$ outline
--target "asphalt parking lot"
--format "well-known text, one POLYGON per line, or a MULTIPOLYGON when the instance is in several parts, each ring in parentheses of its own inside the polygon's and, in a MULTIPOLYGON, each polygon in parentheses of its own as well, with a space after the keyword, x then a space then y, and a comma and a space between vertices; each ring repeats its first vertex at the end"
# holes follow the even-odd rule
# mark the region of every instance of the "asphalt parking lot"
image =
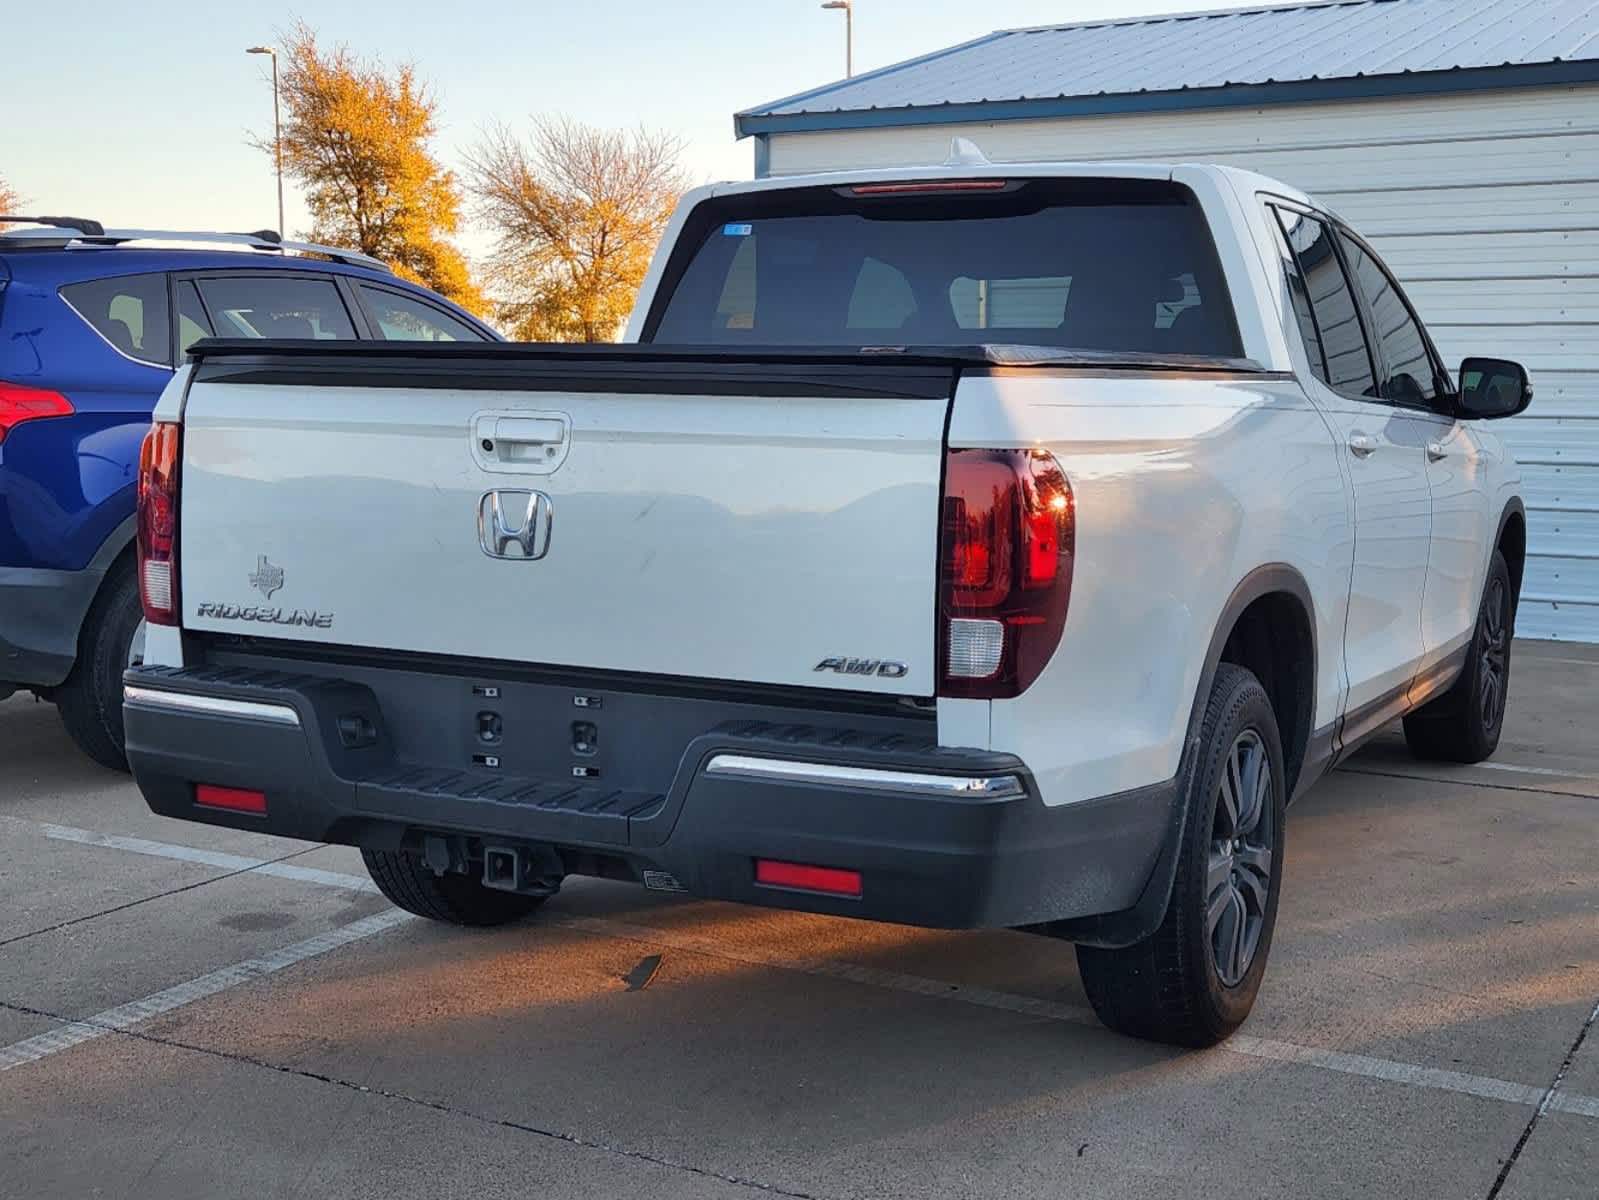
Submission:
POLYGON ((1262 1001, 1243 1034, 1221 1050, 1184 1054, 1111 1035, 1088 1016, 1070 947, 1017 933, 949 934, 663 898, 626 885, 576 880, 529 923, 479 934, 405 918, 372 892, 355 853, 169 821, 149 814, 130 782, 77 756, 50 708, 19 697, 0 704, 0 1197, 557 1196, 1249 1197, 1584 1198, 1599 1189, 1599 738, 1599 648, 1520 643, 1507 733, 1496 760, 1475 768, 1427 767, 1409 760, 1394 730, 1313 791, 1290 815, 1285 899, 1262 1001))

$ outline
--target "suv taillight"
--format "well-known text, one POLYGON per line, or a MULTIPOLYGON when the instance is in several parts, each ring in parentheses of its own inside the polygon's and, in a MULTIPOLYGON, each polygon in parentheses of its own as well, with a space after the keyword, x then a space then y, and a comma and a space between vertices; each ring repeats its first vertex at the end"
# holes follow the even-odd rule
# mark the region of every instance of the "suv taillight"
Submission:
POLYGON ((154 425, 142 443, 138 480, 137 557, 143 611, 147 622, 159 625, 178 625, 177 539, 180 426, 169 423, 158 423, 154 425))
POLYGON ((58 392, 39 389, 0 380, 0 441, 4 440, 8 432, 15 426, 27 421, 73 414, 75 410, 70 401, 58 392))
POLYGON ((1018 696, 1038 678, 1059 644, 1067 615, 1075 552, 1075 506, 1071 487, 1053 455, 1039 450, 958 449, 947 452, 941 542, 939 649, 939 695, 954 697, 996 699, 1018 696))

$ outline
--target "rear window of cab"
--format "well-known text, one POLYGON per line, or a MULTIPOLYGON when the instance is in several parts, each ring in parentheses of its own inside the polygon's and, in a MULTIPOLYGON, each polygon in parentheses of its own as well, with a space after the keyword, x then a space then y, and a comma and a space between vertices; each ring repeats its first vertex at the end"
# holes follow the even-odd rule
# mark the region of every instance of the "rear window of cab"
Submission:
POLYGON ((1097 351, 1236 357, 1242 354, 1237 325, 1207 222, 1189 190, 1166 181, 1074 180, 982 181, 983 190, 873 190, 867 187, 811 188, 718 197, 696 208, 677 243, 644 331, 644 340, 658 344, 802 346, 957 345, 1013 343, 1097 351))

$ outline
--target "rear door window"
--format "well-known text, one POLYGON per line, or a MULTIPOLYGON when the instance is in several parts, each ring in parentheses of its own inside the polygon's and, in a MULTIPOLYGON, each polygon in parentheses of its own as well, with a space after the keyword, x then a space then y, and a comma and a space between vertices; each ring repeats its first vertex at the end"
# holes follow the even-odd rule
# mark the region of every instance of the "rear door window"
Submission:
POLYGON ((214 334, 209 317, 205 311, 195 284, 190 280, 182 280, 177 285, 178 343, 180 355, 186 355, 190 347, 200 339, 214 334))
POLYGON ((1205 217, 1187 189, 1162 181, 1036 179, 977 186, 968 191, 882 192, 845 188, 813 188, 720 197, 697 207, 674 251, 644 339, 663 344, 805 346, 1028 344, 1093 351, 1238 357, 1242 352, 1232 306, 1205 217))
POLYGON ((1314 228, 1309 222, 1297 220, 1296 215, 1267 205, 1267 211, 1279 234, 1282 263, 1287 281, 1291 306, 1313 373, 1326 385, 1331 383, 1320 333, 1310 301, 1307 285, 1300 268, 1294 239, 1303 240, 1314 235, 1314 228))
POLYGON ((1337 253, 1331 228, 1321 219, 1280 208, 1278 215, 1302 277, 1325 359, 1325 373, 1318 372, 1331 388, 1347 395, 1371 399, 1379 397, 1371 354, 1355 299, 1337 253))
POLYGON ((382 339, 392 341, 479 342, 486 340, 479 331, 436 306, 401 292, 360 283, 356 287, 382 339))
POLYGON ((93 280, 62 286, 59 294, 85 322, 125 357, 153 365, 171 365, 170 324, 166 273, 151 273, 93 280))
POLYGON ((1403 292, 1381 264, 1358 243, 1340 234, 1339 239, 1352 273, 1365 300, 1374 325, 1374 333, 1382 351, 1381 393, 1385 398, 1404 404, 1429 407, 1435 405, 1440 395, 1439 380, 1420 325, 1412 313, 1403 292))
POLYGON ((200 278, 197 284, 217 337, 320 340, 355 339, 356 332, 336 286, 330 279, 283 275, 243 276, 226 275, 200 278))

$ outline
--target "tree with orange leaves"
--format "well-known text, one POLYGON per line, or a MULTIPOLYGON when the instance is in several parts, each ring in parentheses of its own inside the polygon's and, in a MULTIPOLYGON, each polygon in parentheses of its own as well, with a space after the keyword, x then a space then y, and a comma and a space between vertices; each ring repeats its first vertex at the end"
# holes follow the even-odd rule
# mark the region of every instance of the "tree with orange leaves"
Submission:
MULTIPOLYGON (((479 314, 487 307, 460 251, 448 240, 459 229, 461 198, 457 179, 431 153, 439 101, 410 62, 389 70, 380 61, 360 59, 344 44, 323 48, 310 28, 301 22, 280 36, 281 95, 285 114, 282 133, 283 171, 301 186, 313 219, 310 240, 361 251, 386 262, 400 275, 425 285, 479 314)), ((271 154, 272 139, 255 138, 253 143, 271 154)))

